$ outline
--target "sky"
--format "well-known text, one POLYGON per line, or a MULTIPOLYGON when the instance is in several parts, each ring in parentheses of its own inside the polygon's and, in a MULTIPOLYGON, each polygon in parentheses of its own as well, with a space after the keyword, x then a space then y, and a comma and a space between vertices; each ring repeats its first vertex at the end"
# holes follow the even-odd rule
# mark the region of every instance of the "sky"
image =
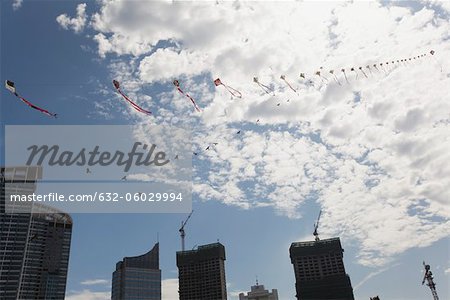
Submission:
MULTIPOLYGON (((59 115, 58 119, 50 118, 26 106, 2 88, 0 106, 3 137, 5 125, 125 125, 154 124, 180 126, 192 131, 193 155, 193 216, 186 228, 187 249, 219 240, 226 248, 226 276, 229 299, 236 299, 239 292, 249 291, 256 278, 269 289, 277 288, 281 299, 294 299, 295 281, 288 249, 291 242, 311 240, 315 220, 322 209, 319 232, 321 238, 340 236, 344 250, 345 268, 351 279, 356 299, 367 299, 376 295, 383 299, 430 299, 432 293, 422 284, 422 260, 430 263, 441 299, 450 298, 450 164, 450 105, 448 99, 450 92, 450 4, 438 1, 396 2, 234 2, 110 1, 16 1, 1 1, 1 78, 14 81, 22 96, 59 115), (130 97, 143 107, 153 111, 151 118, 136 111, 114 92, 112 79, 117 79, 130 97), (171 83, 176 78, 203 110, 197 113, 189 100, 178 92, 171 83), (242 92, 242 99, 232 97, 223 86, 214 87, 215 78, 242 92), (406 63, 390 63, 422 54, 428 55, 406 63), (267 93, 253 81, 254 76, 271 90, 267 93), (376 69, 366 67, 381 62, 390 62, 376 69), (351 72, 349 68, 362 66, 364 72, 351 72), (212 143, 219 143, 207 151, 203 149, 212 143), (293 90, 281 78, 283 74, 293 90), (319 70, 324 78, 314 75, 319 70)), ((159 240, 164 299, 174 299, 177 294, 177 271, 174 253, 181 249, 178 228, 187 214, 73 214, 74 224, 67 287, 67 299, 109 299, 112 273, 116 263, 124 257, 144 254, 159 240)), ((136 135, 146 135, 141 127, 136 127, 136 135)))

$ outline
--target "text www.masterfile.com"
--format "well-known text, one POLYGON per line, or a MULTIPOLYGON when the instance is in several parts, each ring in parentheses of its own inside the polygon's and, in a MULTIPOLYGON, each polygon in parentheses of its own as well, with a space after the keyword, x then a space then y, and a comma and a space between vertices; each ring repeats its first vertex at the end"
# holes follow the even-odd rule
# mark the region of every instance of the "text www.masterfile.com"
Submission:
POLYGON ((59 193, 37 194, 11 194, 9 198, 11 202, 97 202, 95 201, 104 202, 116 202, 123 201, 132 202, 130 201, 139 202, 173 202, 177 201, 179 202, 183 201, 183 197, 182 193, 145 193, 141 192, 120 194, 122 193, 100 192, 96 192, 91 194, 71 194, 67 195, 59 193))

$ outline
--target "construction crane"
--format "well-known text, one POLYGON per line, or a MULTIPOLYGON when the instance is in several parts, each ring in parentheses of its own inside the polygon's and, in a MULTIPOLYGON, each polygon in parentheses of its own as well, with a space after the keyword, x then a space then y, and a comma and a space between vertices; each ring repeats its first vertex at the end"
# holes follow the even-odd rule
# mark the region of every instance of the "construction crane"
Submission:
POLYGON ((181 225, 181 226, 179 230, 181 238, 181 241, 182 251, 185 251, 185 232, 184 228, 191 216, 193 212, 193 209, 191 212, 184 222, 182 220, 181 225))
POLYGON ((425 264, 424 260, 423 263, 423 265, 425 270, 424 277, 422 281, 422 285, 424 285, 425 281, 427 281, 427 286, 429 286, 433 296, 433 300, 439 300, 436 289, 436 285, 433 280, 434 280, 433 275, 430 269, 430 265, 425 264))
POLYGON ((319 235, 317 230, 318 230, 319 223, 322 211, 323 210, 320 210, 318 218, 315 224, 314 225, 314 230, 313 234, 315 237, 315 241, 319 241, 320 239, 319 240, 319 235))

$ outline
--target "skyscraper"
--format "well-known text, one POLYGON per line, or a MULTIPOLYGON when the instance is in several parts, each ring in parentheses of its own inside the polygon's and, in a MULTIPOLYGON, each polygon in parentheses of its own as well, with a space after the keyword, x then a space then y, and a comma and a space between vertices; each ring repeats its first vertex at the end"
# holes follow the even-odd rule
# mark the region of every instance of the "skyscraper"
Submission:
POLYGON ((159 268, 159 243, 156 243, 154 247, 148 252, 142 255, 133 257, 126 257, 121 261, 116 264, 116 269, 113 273, 112 280, 112 300, 129 300, 133 299, 138 300, 161 300, 161 271, 159 268))
POLYGON ((225 273, 225 248, 220 242, 211 244, 199 246, 196 250, 182 251, 177 252, 177 264, 179 271, 179 300, 210 300, 227 299, 225 273))
POLYGON ((319 240, 308 242, 302 242, 292 243, 290 247, 290 253, 291 263, 293 264, 296 281, 296 297, 300 300, 324 300, 328 299, 339 300, 354 300, 353 292, 349 276, 345 272, 343 260, 343 251, 339 238, 333 238, 329 239, 319 240))
POLYGON ((10 194, 19 194, 26 195, 34 193, 36 186, 36 181, 42 178, 42 169, 38 167, 14 167, 10 168, 1 168, 0 187, 0 299, 64 299, 68 266, 72 227, 72 218, 67 214, 45 205, 19 202, 13 205, 6 202, 10 194))
POLYGON ((256 285, 252 286, 251 287, 251 291, 247 293, 247 295, 243 294, 245 293, 240 293, 239 296, 239 300, 278 300, 278 293, 277 289, 272 289, 271 293, 267 290, 265 290, 264 285, 259 285, 258 281, 257 280, 256 285))

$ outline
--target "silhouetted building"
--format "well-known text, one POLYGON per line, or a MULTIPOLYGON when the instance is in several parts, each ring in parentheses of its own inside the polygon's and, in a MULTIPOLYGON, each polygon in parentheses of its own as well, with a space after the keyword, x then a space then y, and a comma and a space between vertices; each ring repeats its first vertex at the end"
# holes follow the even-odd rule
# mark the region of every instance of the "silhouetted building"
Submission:
POLYGON ((113 273, 112 280, 112 300, 129 300, 133 299, 138 300, 161 300, 161 271, 159 268, 159 243, 156 243, 154 247, 147 253, 136 257, 126 257, 121 261, 116 264, 116 269, 113 273))
POLYGON ((354 300, 353 292, 349 276, 346 274, 343 261, 343 251, 339 238, 333 238, 315 241, 291 243, 290 252, 291 263, 293 264, 296 281, 296 297, 300 300, 324 300, 328 299, 339 300, 354 300))
POLYGON ((239 296, 239 300, 278 300, 278 293, 277 289, 272 289, 271 293, 268 290, 264 289, 264 285, 259 285, 257 281, 256 285, 252 286, 251 287, 251 291, 247 293, 247 295, 243 294, 245 293, 240 293, 239 296))
POLYGON ((11 194, 29 195, 35 192, 36 181, 42 178, 42 169, 38 167, 14 167, 10 168, 1 168, 0 207, 0 299, 64 299, 68 266, 72 227, 72 219, 68 214, 44 205, 27 202, 9 202, 11 194))
POLYGON ((177 264, 179 271, 179 300, 208 300, 227 299, 224 260, 225 262, 225 248, 220 242, 211 244, 200 246, 195 250, 177 252, 177 264))

